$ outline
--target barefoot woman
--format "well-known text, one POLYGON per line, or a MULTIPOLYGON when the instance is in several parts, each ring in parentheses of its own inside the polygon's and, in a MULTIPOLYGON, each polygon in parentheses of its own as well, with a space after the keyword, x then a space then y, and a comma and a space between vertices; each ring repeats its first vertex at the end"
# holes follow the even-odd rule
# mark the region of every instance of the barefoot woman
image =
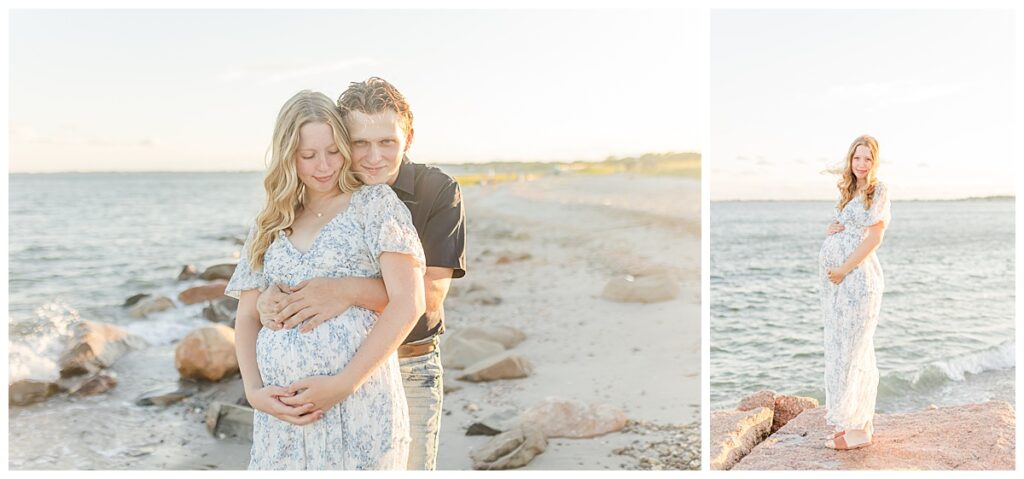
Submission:
POLYGON ((878 143, 873 137, 865 135, 856 139, 850 146, 839 186, 840 200, 835 210, 835 220, 827 229, 827 236, 820 253, 820 296, 824 319, 825 384, 826 396, 826 421, 834 427, 833 438, 825 445, 835 449, 851 449, 870 445, 873 433, 872 422, 879 378, 874 352, 873 337, 878 321, 884 284, 882 270, 874 251, 881 245, 884 231, 891 219, 889 195, 886 185, 877 180, 878 158, 878 143))

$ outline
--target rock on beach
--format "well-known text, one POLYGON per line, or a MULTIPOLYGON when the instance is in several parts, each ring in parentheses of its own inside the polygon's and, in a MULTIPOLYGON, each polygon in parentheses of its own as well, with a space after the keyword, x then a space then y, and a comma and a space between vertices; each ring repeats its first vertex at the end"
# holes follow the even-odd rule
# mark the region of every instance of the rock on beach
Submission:
POLYGON ((712 470, 726 470, 730 469, 756 446, 769 435, 772 422, 772 410, 767 407, 757 407, 747 411, 713 411, 711 415, 710 446, 710 457, 712 470))
POLYGON ((532 372, 532 367, 528 361, 512 352, 506 352, 485 359, 468 367, 457 379, 466 381, 477 382, 489 381, 501 379, 514 379, 526 377, 532 372))
POLYGON ((845 469, 920 470, 1009 470, 1015 469, 1015 411, 1009 403, 1002 401, 990 401, 985 403, 931 408, 914 412, 894 414, 876 414, 874 420, 875 432, 872 446, 850 451, 835 451, 824 446, 833 429, 824 422, 825 408, 815 408, 803 412, 757 446, 732 468, 738 470, 830 470, 845 469))
POLYGON ((217 381, 238 371, 238 364, 235 351, 234 329, 220 324, 215 324, 194 330, 184 337, 177 345, 175 351, 175 366, 182 378, 191 379, 200 379, 208 381, 217 381))
POLYGON ((454 335, 445 339, 441 349, 445 352, 442 356, 442 364, 444 368, 463 369, 490 357, 503 353, 506 349, 501 344, 487 339, 469 338, 462 336, 454 335))
POLYGON ((142 318, 150 314, 171 309, 175 307, 174 302, 169 298, 162 296, 148 296, 138 300, 129 310, 128 314, 135 319, 142 318))
POLYGON ((14 382, 9 385, 9 404, 16 406, 25 406, 42 401, 59 392, 60 388, 55 382, 27 379, 14 382))
POLYGON ((613 302, 634 303, 652 303, 666 301, 677 298, 681 293, 681 286, 674 276, 666 273, 635 277, 630 276, 614 278, 607 283, 601 294, 602 298, 613 302))
POLYGON ((183 304, 190 305, 213 300, 221 298, 224 294, 228 282, 224 280, 217 280, 210 283, 189 288, 179 293, 178 298, 183 304))
POLYGON ((217 280, 229 280, 233 274, 237 264, 224 263, 226 264, 220 264, 208 267, 199 275, 199 279, 210 281, 217 280))
POLYGON ((622 430, 625 426, 627 421, 625 413, 621 410, 606 404, 596 403, 586 403, 580 400, 549 397, 531 407, 520 416, 520 423, 526 426, 535 427, 543 431, 547 437, 589 438, 622 430))
POLYGON ((516 428, 495 436, 485 445, 472 451, 470 455, 473 460, 473 468, 479 470, 497 470, 518 468, 527 465, 532 459, 546 450, 547 440, 543 432, 535 428, 516 428))
POLYGON ((112 324, 83 320, 75 325, 68 347, 60 357, 59 362, 62 377, 66 377, 84 374, 91 374, 108 367, 128 351, 145 346, 145 341, 112 324))
POLYGON ((450 339, 457 337, 470 340, 486 340, 496 342, 502 345, 504 349, 511 349, 524 341, 527 337, 525 333, 518 329, 513 327, 501 325, 494 326, 465 326, 444 334, 450 339))

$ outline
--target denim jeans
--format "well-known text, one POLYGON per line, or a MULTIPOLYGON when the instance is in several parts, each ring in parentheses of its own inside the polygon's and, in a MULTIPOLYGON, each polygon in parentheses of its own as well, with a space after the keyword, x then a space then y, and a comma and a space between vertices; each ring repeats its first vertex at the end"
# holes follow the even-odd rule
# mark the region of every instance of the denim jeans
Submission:
MULTIPOLYGON (((438 348, 434 352, 419 356, 399 359, 409 412, 411 442, 409 449, 408 470, 435 470, 443 395, 443 371, 438 348)), ((437 341, 436 335, 432 340, 437 341)))

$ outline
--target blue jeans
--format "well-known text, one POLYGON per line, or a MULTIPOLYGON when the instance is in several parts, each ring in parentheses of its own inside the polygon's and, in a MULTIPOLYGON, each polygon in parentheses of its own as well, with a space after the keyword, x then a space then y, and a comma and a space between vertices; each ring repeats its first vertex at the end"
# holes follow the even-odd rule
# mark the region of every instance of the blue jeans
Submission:
MULTIPOLYGON (((408 470, 435 470, 443 395, 443 371, 438 348, 434 352, 419 356, 399 359, 409 412, 411 442, 409 449, 408 470)), ((432 340, 437 341, 436 335, 432 340)))

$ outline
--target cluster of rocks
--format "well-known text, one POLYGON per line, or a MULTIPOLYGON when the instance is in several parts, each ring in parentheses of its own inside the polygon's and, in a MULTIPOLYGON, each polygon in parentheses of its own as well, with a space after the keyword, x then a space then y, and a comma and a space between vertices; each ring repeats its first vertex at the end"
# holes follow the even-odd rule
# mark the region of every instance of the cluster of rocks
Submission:
POLYGON ((54 381, 29 379, 17 381, 9 385, 9 405, 23 406, 44 400, 60 392, 65 392, 77 396, 86 396, 104 393, 117 385, 116 375, 105 370, 127 352, 146 346, 145 340, 130 334, 115 325, 84 320, 74 324, 67 347, 59 358, 60 378, 54 381))
POLYGON ((898 470, 1011 470, 1015 468, 1015 412, 1012 405, 1003 401, 940 407, 932 405, 922 411, 893 414, 874 414, 874 433, 870 447, 846 451, 837 451, 825 446, 834 429, 825 422, 825 408, 817 407, 817 401, 811 398, 777 395, 770 391, 761 391, 743 400, 736 411, 714 411, 711 418, 711 450, 712 469, 750 470, 840 470, 863 469, 898 470))
MULTIPOLYGON (((209 267, 200 274, 194 265, 186 265, 178 276, 179 280, 201 279, 210 282, 182 290, 177 300, 186 305, 208 303, 202 314, 216 323, 193 331, 175 345, 175 364, 181 379, 178 383, 145 392, 136 401, 137 405, 167 405, 181 400, 195 393, 197 388, 193 380, 218 381, 237 372, 238 366, 235 354, 233 324, 237 301, 224 295, 226 285, 235 268, 235 264, 220 264, 209 267)), ((75 324, 66 347, 59 360, 60 378, 54 381, 28 379, 15 382, 9 385, 9 401, 11 405, 23 406, 44 400, 63 391, 77 397, 104 393, 117 385, 116 375, 106 370, 128 351, 146 346, 145 341, 112 324, 84 320, 75 324)), ((176 303, 168 297, 148 294, 136 294, 126 299, 124 306, 129 316, 138 318, 174 308, 176 303)))
MULTIPOLYGON (((209 282, 188 288, 180 292, 176 298, 183 304, 188 305, 206 303, 202 313, 205 318, 213 322, 226 324, 233 327, 234 318, 238 303, 236 299, 224 296, 225 289, 227 282, 234 272, 236 264, 225 263, 211 266, 200 272, 193 264, 185 265, 177 278, 180 281, 199 279, 209 282)), ((124 304, 132 318, 142 318, 154 313, 165 311, 175 307, 175 302, 167 297, 142 293, 129 297, 124 304)))
MULTIPOLYGON (((470 453, 474 468, 479 470, 510 469, 524 466, 546 449, 548 438, 556 437, 573 438, 589 438, 620 430, 626 425, 626 417, 622 411, 607 405, 562 398, 548 398, 523 411, 504 408, 466 427, 466 435, 480 435, 493 436, 491 440, 470 453)), ((468 326, 446 332, 442 346, 442 365, 447 369, 462 370, 454 376, 458 381, 481 382, 528 377, 533 371, 529 361, 511 350, 526 339, 526 335, 518 329, 506 326, 468 326)), ((456 385, 446 385, 446 393, 463 387, 456 385)), ((469 410, 479 409, 473 404, 468 404, 469 410)))
POLYGON ((662 438, 654 440, 634 440, 629 446, 618 448, 611 451, 615 454, 634 458, 637 462, 632 466, 623 465, 625 469, 648 470, 700 470, 701 458, 701 432, 698 424, 680 425, 663 425, 646 421, 628 420, 622 432, 637 434, 642 436, 657 435, 662 438))

